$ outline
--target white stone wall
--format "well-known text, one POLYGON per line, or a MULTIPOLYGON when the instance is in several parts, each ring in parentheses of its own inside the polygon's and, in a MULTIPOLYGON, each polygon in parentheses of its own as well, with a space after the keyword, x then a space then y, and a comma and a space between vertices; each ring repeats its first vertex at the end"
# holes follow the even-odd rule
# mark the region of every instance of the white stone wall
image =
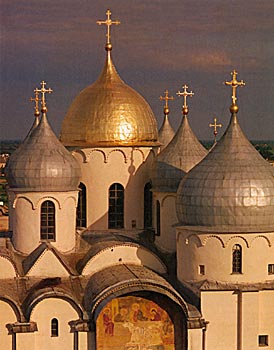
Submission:
POLYGON ((178 222, 176 211, 175 203, 176 199, 176 193, 172 194, 164 192, 153 192, 153 220, 154 228, 156 228, 156 201, 158 200, 160 204, 160 218, 161 216, 160 223, 161 227, 160 231, 160 235, 156 235, 155 240, 156 245, 164 252, 176 252, 176 228, 175 226, 178 222))
POLYGON ((177 272, 179 280, 193 280, 197 281, 206 279, 216 281, 235 283, 253 283, 264 282, 267 280, 274 280, 274 274, 268 274, 268 264, 274 264, 274 232, 270 233, 254 233, 228 234, 206 233, 196 232, 181 228, 177 228, 177 272), (242 273, 232 273, 232 249, 235 244, 241 245, 242 249, 242 273), (205 274, 200 274, 199 265, 204 265, 205 270, 205 274))
POLYGON ((242 292, 240 297, 238 291, 202 291, 201 296, 201 305, 203 316, 209 323, 207 327, 206 338, 206 349, 223 350, 233 350, 237 349, 246 350, 259 350, 258 339, 259 335, 268 335, 269 342, 267 347, 263 347, 263 349, 272 349, 274 344, 274 290, 255 291, 246 291, 242 292))
POLYGON ((51 242, 54 247, 63 252, 71 251, 75 246, 76 218, 76 211, 78 196, 78 191, 62 192, 30 192, 20 193, 9 190, 10 202, 13 208, 10 214, 11 227, 13 231, 12 241, 16 249, 24 254, 28 254, 34 250, 41 243, 40 234, 40 224, 41 206, 44 201, 48 200, 52 201, 55 205, 56 231, 56 241, 51 242))
POLYGON ((108 195, 109 187, 114 183, 119 183, 125 188, 124 197, 124 229, 132 229, 132 223, 136 222, 136 229, 143 229, 144 193, 144 186, 150 179, 150 171, 152 162, 154 158, 154 153, 150 147, 118 147, 116 148, 84 149, 74 152, 74 156, 78 161, 81 167, 82 176, 81 181, 86 187, 87 191, 87 225, 90 229, 103 230, 108 229, 108 195))
MULTIPOLYGON (((30 320, 37 323, 38 332, 33 333, 32 339, 35 344, 35 349, 44 350, 54 349, 55 350, 73 350, 73 333, 70 332, 70 327, 68 322, 73 320, 77 320, 79 317, 77 313, 73 307, 66 301, 58 298, 49 298, 43 300, 36 305, 33 310, 31 314, 30 320), (54 318, 58 319, 59 325, 59 337, 51 337, 51 320, 54 318)), ((25 348, 20 348, 17 350, 29 350, 27 347, 25 348)))

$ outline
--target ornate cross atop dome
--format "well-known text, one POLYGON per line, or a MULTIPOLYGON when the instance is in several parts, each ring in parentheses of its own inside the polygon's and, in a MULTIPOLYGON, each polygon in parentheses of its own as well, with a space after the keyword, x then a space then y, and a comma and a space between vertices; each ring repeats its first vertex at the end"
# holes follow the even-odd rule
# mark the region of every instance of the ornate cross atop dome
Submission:
POLYGON ((110 17, 111 16, 111 12, 109 9, 106 11, 107 19, 104 21, 102 21, 100 20, 96 22, 98 25, 102 25, 102 24, 106 25, 107 29, 107 35, 106 33, 107 42, 105 47, 106 51, 109 51, 113 48, 112 47, 110 40, 111 36, 110 33, 110 29, 111 25, 116 24, 114 25, 118 25, 122 22, 115 20, 117 21, 112 21, 110 17))
POLYGON ((236 91, 237 87, 241 87, 245 86, 245 82, 243 80, 239 81, 237 81, 237 76, 238 72, 234 69, 231 73, 232 77, 232 79, 229 83, 227 80, 224 84, 232 87, 232 104, 230 108, 231 113, 235 112, 236 114, 238 111, 238 107, 236 104, 237 97, 236 96, 236 91))
POLYGON ((34 106, 35 114, 34 112, 35 117, 39 117, 40 113, 39 108, 39 101, 41 101, 41 99, 39 97, 39 91, 36 91, 35 89, 35 96, 33 99, 31 96, 30 100, 31 102, 35 102, 35 108, 34 106))
POLYGON ((209 127, 212 128, 213 126, 214 130, 213 128, 214 139, 214 143, 216 143, 216 138, 218 133, 217 129, 218 127, 221 128, 222 126, 221 122, 220 124, 217 124, 217 118, 214 118, 214 122, 213 124, 211 123, 210 122, 209 127))
POLYGON ((192 91, 188 92, 187 93, 188 86, 186 85, 183 86, 184 91, 182 92, 178 91, 176 94, 176 95, 181 96, 185 97, 184 98, 184 102, 182 111, 183 113, 183 115, 187 115, 188 113, 187 97, 191 97, 195 94, 192 91))
POLYGON ((174 97, 173 96, 169 96, 169 91, 167 90, 165 90, 165 96, 161 96, 158 98, 162 101, 163 100, 165 100, 164 113, 166 115, 170 114, 169 113, 169 109, 168 102, 170 100, 174 100, 174 97))
POLYGON ((44 113, 47 111, 45 95, 47 93, 51 93, 54 91, 50 88, 48 89, 45 88, 46 84, 46 83, 47 82, 43 81, 40 83, 42 87, 41 88, 41 89, 36 88, 34 91, 36 93, 40 93, 42 94, 41 103, 41 112, 44 113))

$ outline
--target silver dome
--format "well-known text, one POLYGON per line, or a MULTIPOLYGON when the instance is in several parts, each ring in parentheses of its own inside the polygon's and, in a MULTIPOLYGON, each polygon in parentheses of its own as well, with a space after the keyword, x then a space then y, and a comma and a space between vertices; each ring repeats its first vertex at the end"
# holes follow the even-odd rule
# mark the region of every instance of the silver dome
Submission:
POLYGON ((183 176, 206 156, 207 152, 205 148, 201 144, 190 127, 187 116, 184 115, 180 126, 173 139, 168 145, 157 157, 153 166, 153 189, 157 191, 161 191, 176 192, 181 180, 183 176))
POLYGON ((9 187, 13 189, 19 189, 27 191, 62 191, 77 190, 80 179, 80 168, 76 160, 64 146, 59 141, 52 130, 48 122, 45 114, 43 114, 39 125, 33 128, 19 148, 12 154, 7 164, 6 173, 9 187))
POLYGON ((261 156, 249 142, 244 135, 237 121, 237 115, 233 114, 227 130, 223 137, 202 162, 189 172, 182 181, 178 189, 176 206, 178 219, 182 225, 200 226, 202 230, 207 230, 223 232, 261 232, 274 230, 274 176, 272 167, 261 156))

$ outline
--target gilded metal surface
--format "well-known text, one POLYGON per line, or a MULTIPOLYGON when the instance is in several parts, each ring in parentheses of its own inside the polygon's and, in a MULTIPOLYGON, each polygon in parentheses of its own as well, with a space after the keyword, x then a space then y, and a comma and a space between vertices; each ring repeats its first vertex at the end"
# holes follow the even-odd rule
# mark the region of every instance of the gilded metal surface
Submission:
POLYGON ((33 128, 19 148, 13 153, 9 159, 6 169, 6 173, 9 186, 14 189, 23 189, 27 191, 63 191, 76 190, 80 181, 80 169, 77 161, 70 153, 60 142, 55 135, 47 121, 46 114, 43 113, 39 125, 33 128))
POLYGON ((184 91, 182 92, 178 91, 176 94, 179 96, 183 96, 184 100, 182 111, 183 111, 183 115, 187 115, 188 113, 187 97, 191 97, 195 94, 192 91, 188 92, 187 93, 188 86, 186 85, 183 86, 184 91))
POLYGON ((173 96, 169 96, 169 91, 167 90, 165 90, 165 96, 161 96, 158 98, 162 101, 163 100, 165 101, 164 112, 165 115, 169 114, 169 110, 168 101, 170 100, 174 100, 174 97, 173 96))
POLYGON ((61 136, 61 140, 65 145, 70 146, 147 146, 158 145, 158 137, 156 120, 151 109, 143 97, 123 82, 119 76, 112 62, 110 52, 108 51, 105 66, 101 74, 96 82, 82 91, 75 99, 70 107, 62 125, 61 136))
POLYGON ((214 130, 213 128, 214 139, 214 143, 216 143, 216 139, 218 132, 217 128, 219 127, 220 129, 222 126, 222 124, 217 124, 217 118, 214 118, 214 123, 210 123, 209 126, 211 129, 213 126, 214 130))
POLYGON ((43 81, 39 84, 42 86, 41 89, 36 88, 34 91, 36 95, 37 92, 37 94, 41 93, 42 97, 41 98, 41 112, 46 112, 47 110, 46 103, 46 99, 45 97, 46 93, 51 93, 54 91, 51 88, 47 89, 45 87, 47 82, 43 81))
MULTIPOLYGON (((234 106, 236 106, 236 102, 237 98, 236 95, 236 91, 237 87, 241 87, 245 86, 245 82, 244 84, 243 80, 239 81, 237 81, 237 76, 238 72, 235 70, 231 71, 232 79, 229 83, 227 80, 224 84, 232 87, 232 104, 231 108, 234 106)), ((231 113, 236 113, 238 112, 238 108, 237 110, 231 110, 230 109, 231 113)))
POLYGON ((32 102, 35 102, 35 108, 34 106, 35 114, 34 112, 35 117, 39 117, 40 116, 39 105, 39 101, 41 101, 41 99, 39 97, 39 92, 37 91, 35 91, 35 96, 34 98, 30 98, 31 103, 32 102))
POLYGON ((246 138, 237 122, 237 115, 233 114, 227 130, 222 138, 205 158, 185 176, 178 189, 176 207, 179 221, 184 225, 207 227, 217 231, 230 232, 261 232, 274 230, 274 177, 273 168, 261 156, 249 142, 246 138))
POLYGON ((204 158, 207 154, 206 150, 197 139, 189 125, 187 116, 184 115, 180 126, 175 136, 165 149, 157 156, 153 168, 153 189, 159 191, 176 192, 182 178, 185 174, 204 158))
POLYGON ((110 31, 111 25, 119 25, 120 23, 120 21, 112 21, 110 17, 111 17, 111 11, 108 9, 106 12, 107 19, 104 21, 97 21, 96 23, 99 25, 106 25, 107 29, 106 37, 107 39, 106 45, 105 47, 107 51, 109 51, 113 48, 112 47, 110 39, 111 38, 110 31))
POLYGON ((168 116, 169 112, 169 108, 168 101, 173 100, 174 100, 174 96, 169 96, 169 93, 167 89, 165 92, 165 96, 161 96, 158 98, 162 101, 163 100, 165 101, 164 112, 164 116, 165 114, 164 120, 158 134, 159 134, 159 142, 161 143, 160 150, 161 151, 169 144, 173 137, 174 137, 175 133, 172 127, 169 122, 168 116))

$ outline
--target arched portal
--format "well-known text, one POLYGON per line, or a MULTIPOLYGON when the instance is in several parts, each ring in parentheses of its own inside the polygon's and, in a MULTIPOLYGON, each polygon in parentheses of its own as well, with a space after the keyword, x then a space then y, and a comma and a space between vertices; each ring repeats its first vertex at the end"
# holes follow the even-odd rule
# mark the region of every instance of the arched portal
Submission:
POLYGON ((155 301, 139 296, 130 295, 113 299, 105 305, 98 317, 96 323, 96 339, 97 349, 104 350, 141 350, 145 349, 152 350, 175 350, 174 324, 168 313, 155 301))

